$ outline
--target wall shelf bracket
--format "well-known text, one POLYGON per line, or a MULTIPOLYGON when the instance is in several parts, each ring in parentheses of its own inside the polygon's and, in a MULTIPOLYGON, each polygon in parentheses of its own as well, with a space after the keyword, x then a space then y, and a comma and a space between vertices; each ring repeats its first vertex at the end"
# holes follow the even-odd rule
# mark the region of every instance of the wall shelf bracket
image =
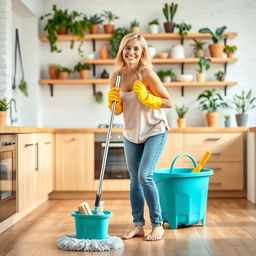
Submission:
POLYGON ((181 96, 184 96, 184 86, 181 86, 181 96))
POLYGON ((54 84, 50 83, 48 83, 48 84, 50 88, 50 94, 52 98, 53 96, 54 88, 54 84))
POLYGON ((94 39, 92 39, 93 52, 97 51, 96 50, 96 40, 94 39))
POLYGON ((96 84, 94 83, 92 83, 93 89, 93 96, 95 96, 96 92, 96 84))
POLYGON ((227 87, 229 86, 225 85, 224 88, 224 95, 227 96, 227 87))

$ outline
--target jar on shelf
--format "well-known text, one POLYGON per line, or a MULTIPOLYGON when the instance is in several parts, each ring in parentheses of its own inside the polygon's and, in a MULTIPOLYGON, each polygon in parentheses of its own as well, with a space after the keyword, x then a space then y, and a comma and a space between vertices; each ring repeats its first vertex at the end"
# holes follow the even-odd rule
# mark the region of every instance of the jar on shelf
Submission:
POLYGON ((173 46, 171 50, 171 58, 180 59, 186 58, 185 57, 184 47, 180 44, 177 44, 173 46))

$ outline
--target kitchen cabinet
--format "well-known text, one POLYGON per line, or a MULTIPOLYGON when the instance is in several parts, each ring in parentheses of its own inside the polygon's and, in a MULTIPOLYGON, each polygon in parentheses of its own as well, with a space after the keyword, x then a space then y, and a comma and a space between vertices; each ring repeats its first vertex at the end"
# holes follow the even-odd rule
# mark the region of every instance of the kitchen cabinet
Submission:
POLYGON ((53 189, 53 134, 38 134, 19 134, 18 137, 18 210, 21 211, 25 210, 32 206, 33 204, 47 196, 53 189))
POLYGON ((56 147, 55 151, 56 163, 56 191, 78 191, 93 190, 94 159, 94 133, 56 133, 56 147))

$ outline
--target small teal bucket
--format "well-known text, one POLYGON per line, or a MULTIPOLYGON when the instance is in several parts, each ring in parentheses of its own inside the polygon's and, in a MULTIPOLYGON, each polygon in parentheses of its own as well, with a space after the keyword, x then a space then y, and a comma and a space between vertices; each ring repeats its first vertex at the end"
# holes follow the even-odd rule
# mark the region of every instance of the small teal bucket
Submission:
POLYGON ((188 226, 202 222, 202 226, 205 226, 206 220, 207 202, 208 194, 209 176, 213 175, 213 170, 209 169, 202 169, 201 172, 195 173, 191 172, 194 168, 174 168, 175 163, 182 155, 190 158, 195 168, 197 166, 196 162, 193 157, 187 154, 181 154, 174 159, 169 169, 163 169, 155 170, 153 177, 158 188, 162 213, 163 221, 168 222, 171 229, 177 229, 179 224, 182 224, 188 226))
POLYGON ((108 211, 104 211, 104 215, 88 215, 80 214, 79 211, 75 211, 71 214, 75 219, 76 234, 76 238, 81 239, 106 239, 108 236, 109 218, 113 216, 112 212, 108 211))

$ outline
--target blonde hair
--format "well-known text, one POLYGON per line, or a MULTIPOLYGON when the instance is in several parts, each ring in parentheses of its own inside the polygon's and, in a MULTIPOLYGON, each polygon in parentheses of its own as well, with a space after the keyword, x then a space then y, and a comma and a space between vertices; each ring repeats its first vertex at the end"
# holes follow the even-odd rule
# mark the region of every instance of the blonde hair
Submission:
POLYGON ((147 43, 143 36, 137 33, 130 33, 123 37, 120 43, 119 49, 117 55, 115 59, 115 65, 117 66, 119 70, 123 71, 124 68, 126 63, 125 62, 123 59, 122 53, 124 48, 128 42, 134 39, 136 39, 139 41, 142 48, 142 53, 141 58, 139 62, 137 72, 136 72, 140 80, 142 80, 142 76, 143 72, 146 68, 153 69, 153 67, 149 56, 149 52, 147 43))

